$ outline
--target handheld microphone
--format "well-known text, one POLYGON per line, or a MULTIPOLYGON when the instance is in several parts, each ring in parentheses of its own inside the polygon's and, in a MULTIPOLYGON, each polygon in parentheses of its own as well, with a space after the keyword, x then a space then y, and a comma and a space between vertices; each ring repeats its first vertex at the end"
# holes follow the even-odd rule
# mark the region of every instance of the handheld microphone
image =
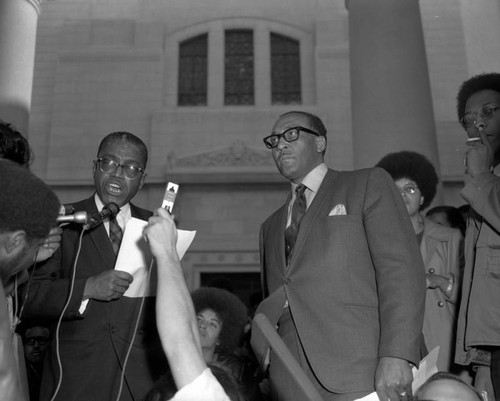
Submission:
POLYGON ((103 208, 100 212, 93 215, 89 217, 87 222, 83 225, 84 230, 88 230, 97 226, 102 223, 107 219, 111 219, 117 215, 121 209, 115 202, 111 202, 106 205, 103 208))
POLYGON ((83 224, 87 223, 88 217, 87 212, 83 211, 77 211, 72 214, 66 215, 59 215, 56 220, 58 224, 64 223, 68 223, 75 222, 73 223, 83 224))

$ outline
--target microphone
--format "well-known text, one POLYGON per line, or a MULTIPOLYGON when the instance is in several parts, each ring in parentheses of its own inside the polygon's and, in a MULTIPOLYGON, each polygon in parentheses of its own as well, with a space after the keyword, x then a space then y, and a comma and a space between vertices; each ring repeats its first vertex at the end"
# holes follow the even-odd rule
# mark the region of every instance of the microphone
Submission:
POLYGON ((88 217, 87 212, 83 211, 77 211, 72 214, 66 215, 59 215, 56 220, 58 224, 63 223, 68 223, 75 222, 73 223, 83 224, 87 223, 88 217))
POLYGON ((106 205, 103 208, 100 212, 93 215, 89 217, 87 221, 84 225, 84 230, 88 230, 95 227, 104 222, 104 220, 113 218, 120 212, 120 208, 115 202, 111 202, 106 205))

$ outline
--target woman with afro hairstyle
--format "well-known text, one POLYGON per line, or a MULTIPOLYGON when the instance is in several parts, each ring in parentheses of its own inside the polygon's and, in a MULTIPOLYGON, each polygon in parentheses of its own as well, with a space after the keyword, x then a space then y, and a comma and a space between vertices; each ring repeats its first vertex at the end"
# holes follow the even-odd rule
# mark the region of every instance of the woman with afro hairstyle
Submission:
POLYGON ((204 358, 207 363, 219 363, 224 365, 230 369, 236 378, 241 379, 241 370, 243 369, 234 353, 240 344, 244 331, 245 326, 248 322, 247 311, 246 307, 238 297, 229 291, 223 289, 212 287, 202 287, 192 292, 192 298, 197 318, 201 344, 204 358))
POLYGON ((452 366, 453 360, 455 340, 454 332, 455 322, 455 307, 459 291, 461 268, 463 264, 463 238, 461 232, 457 229, 440 225, 423 216, 422 211, 429 206, 435 196, 438 179, 434 166, 426 157, 418 153, 410 151, 402 151, 385 155, 377 165, 387 171, 392 177, 401 194, 409 215, 415 233, 419 242, 422 256, 426 270, 426 281, 427 285, 423 332, 425 343, 429 351, 439 345, 438 370, 443 371, 449 371, 452 366))

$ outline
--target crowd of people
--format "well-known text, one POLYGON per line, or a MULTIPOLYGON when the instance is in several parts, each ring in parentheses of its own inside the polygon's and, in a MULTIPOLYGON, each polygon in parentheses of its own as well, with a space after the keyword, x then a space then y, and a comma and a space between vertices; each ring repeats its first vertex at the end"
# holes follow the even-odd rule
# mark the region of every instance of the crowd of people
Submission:
MULTIPOLYGON (((435 168, 425 155, 407 149, 385 155, 373 168, 340 172, 326 166, 327 130, 320 117, 305 111, 290 111, 279 116, 264 141, 281 175, 290 182, 291 191, 284 204, 261 225, 260 245, 263 298, 254 314, 265 315, 322 400, 352 401, 376 392, 380 400, 500 400, 500 245, 500 74, 490 73, 472 77, 462 84, 457 95, 457 117, 468 137, 464 161, 466 182, 461 194, 466 204, 459 208, 443 205, 427 210, 436 193, 439 178, 435 168), (433 348, 439 347, 438 372, 413 395, 413 368, 433 348)), ((252 342, 252 351, 243 339, 251 331, 249 310, 235 293, 222 288, 202 287, 190 293, 176 249, 177 233, 174 217, 162 207, 152 212, 131 203, 147 178, 148 149, 141 139, 130 132, 113 132, 104 137, 98 147, 92 169, 95 192, 72 207, 84 212, 87 220, 58 224, 62 204, 52 190, 29 170, 32 152, 26 139, 9 124, 0 122, 0 315, 0 392, 5 400, 145 401, 182 400, 285 401, 299 399, 284 362, 267 342, 252 342), (157 275, 156 289, 131 292, 135 276, 115 267, 125 228, 137 220, 145 222, 141 235, 152 255, 157 275)))

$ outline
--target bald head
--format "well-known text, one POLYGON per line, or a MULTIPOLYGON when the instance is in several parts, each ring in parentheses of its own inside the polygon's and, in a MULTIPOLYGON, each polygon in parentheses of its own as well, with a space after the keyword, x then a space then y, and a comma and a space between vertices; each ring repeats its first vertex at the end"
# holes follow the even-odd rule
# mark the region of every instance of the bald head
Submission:
POLYGON ((483 401, 479 393, 472 387, 457 377, 449 373, 439 372, 428 380, 418 391, 416 395, 416 400, 448 401, 483 401))

